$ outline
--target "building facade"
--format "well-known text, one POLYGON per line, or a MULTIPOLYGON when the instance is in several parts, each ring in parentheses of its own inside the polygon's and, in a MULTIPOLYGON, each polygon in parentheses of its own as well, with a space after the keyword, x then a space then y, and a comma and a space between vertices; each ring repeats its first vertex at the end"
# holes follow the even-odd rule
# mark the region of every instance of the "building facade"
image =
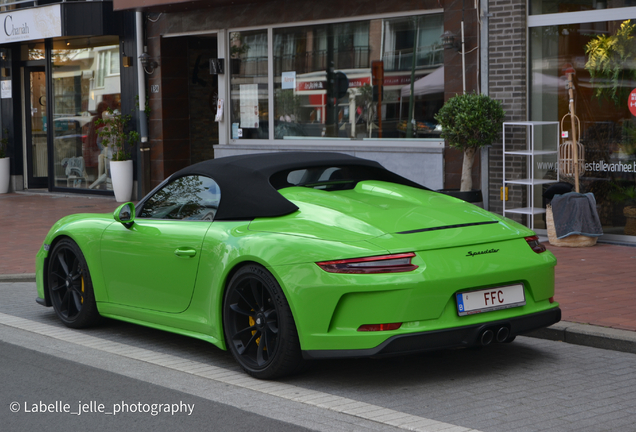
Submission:
MULTIPOLYGON (((434 189, 458 188, 462 155, 445 147, 433 116, 450 95, 479 89, 479 42, 478 11, 473 7, 462 10, 464 2, 412 1, 381 2, 365 1, 343 3, 331 0, 320 2, 275 0, 255 2, 210 1, 185 2, 141 1, 114 1, 115 10, 144 10, 147 53, 156 64, 148 78, 150 93, 149 145, 151 156, 151 184, 155 185, 175 170, 203 159, 237 154, 292 150, 339 151, 382 162, 386 167, 434 189), (464 62, 460 53, 460 23, 464 24, 464 62), (444 31, 455 37, 445 48, 442 42, 444 31)), ((474 182, 479 185, 480 177, 477 169, 474 182)))
POLYGON ((465 91, 486 93, 503 103, 507 122, 533 122, 536 156, 522 155, 530 140, 527 126, 514 126, 507 132, 506 153, 502 141, 481 152, 474 167, 473 184, 484 191, 484 206, 542 231, 546 228, 543 195, 550 183, 560 180, 579 184, 581 192, 594 192, 607 241, 636 243, 636 154, 635 145, 636 83, 635 8, 629 0, 568 2, 559 0, 490 0, 479 3, 454 0, 320 2, 277 0, 117 0, 98 2, 4 2, 0 13, 6 28, 0 46, 2 128, 9 139, 13 188, 111 194, 107 149, 97 141, 95 121, 106 107, 137 116, 135 97, 148 91, 149 109, 147 138, 135 151, 138 198, 178 169, 202 160, 236 154, 294 150, 343 152, 378 161, 388 168, 433 189, 458 189, 463 155, 445 146, 434 116, 446 99, 465 91), (580 158, 578 182, 572 164, 565 163, 575 137, 580 158), (528 207, 529 202, 541 210, 509 214, 509 209, 528 207))
MULTIPOLYGON (((501 197, 505 168, 506 178, 529 178, 533 172, 535 180, 560 180, 575 184, 574 164, 567 164, 574 134, 578 143, 579 172, 578 183, 581 192, 594 194, 604 234, 601 240, 622 243, 636 243, 636 136, 633 132, 636 120, 636 9, 631 1, 605 1, 587 0, 576 2, 557 0, 490 0, 489 5, 489 64, 488 83, 490 96, 503 102, 508 121, 556 122, 560 128, 560 164, 556 165, 554 156, 536 157, 530 167, 527 157, 504 157, 501 143, 492 147, 489 154, 490 210, 501 213, 503 205, 501 197)), ((519 186, 511 188, 506 206, 523 205, 533 193, 535 205, 543 203, 542 195, 548 185, 536 187, 519 186)), ((551 132, 537 133, 534 144, 539 148, 552 149, 555 141, 551 132)), ((510 148, 520 150, 525 147, 527 140, 523 130, 517 130, 510 143, 510 148)), ((545 214, 517 218, 525 223, 533 216, 535 229, 545 228, 545 214)))
POLYGON ((134 110, 136 90, 135 69, 133 62, 122 63, 122 57, 136 58, 134 39, 134 16, 130 13, 114 12, 110 1, 81 1, 71 2, 49 1, 31 2, 6 0, 0 4, 0 19, 3 25, 0 35, 0 50, 1 86, 0 113, 2 136, 8 140, 7 154, 10 158, 11 190, 31 189, 112 194, 108 162, 107 146, 102 145, 98 132, 100 126, 96 121, 109 108, 114 111, 125 112, 134 110))

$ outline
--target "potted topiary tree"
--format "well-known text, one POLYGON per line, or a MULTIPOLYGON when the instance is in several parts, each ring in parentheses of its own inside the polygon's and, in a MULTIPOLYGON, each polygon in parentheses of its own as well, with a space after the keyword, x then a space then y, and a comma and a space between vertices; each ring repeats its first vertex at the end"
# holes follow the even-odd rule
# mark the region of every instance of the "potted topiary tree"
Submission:
POLYGON ((435 116, 442 129, 441 137, 445 138, 449 146, 462 150, 464 154, 461 178, 460 194, 455 194, 447 190, 442 192, 451 194, 463 199, 466 194, 478 194, 481 200, 481 191, 472 191, 473 184, 472 179, 472 169, 476 151, 482 147, 491 145, 500 133, 505 114, 500 102, 485 95, 471 93, 453 96, 447 101, 435 116))
POLYGON ((130 201, 132 195, 133 177, 133 164, 131 159, 130 150, 139 140, 140 136, 138 132, 134 130, 126 132, 126 128, 132 117, 131 115, 124 115, 109 108, 103 114, 103 118, 96 121, 96 124, 101 127, 98 132, 98 136, 102 138, 102 144, 108 147, 110 166, 111 178, 116 201, 121 202, 125 202, 130 201))
POLYGON ((8 131, 5 127, 4 131, 3 136, 0 140, 0 194, 8 193, 9 189, 10 181, 10 159, 7 155, 8 145, 9 141, 8 136, 8 131))
POLYGON ((614 189, 610 194, 610 198, 614 201, 624 204, 623 213, 626 219, 624 231, 625 235, 636 235, 636 186, 632 185, 614 185, 614 189))

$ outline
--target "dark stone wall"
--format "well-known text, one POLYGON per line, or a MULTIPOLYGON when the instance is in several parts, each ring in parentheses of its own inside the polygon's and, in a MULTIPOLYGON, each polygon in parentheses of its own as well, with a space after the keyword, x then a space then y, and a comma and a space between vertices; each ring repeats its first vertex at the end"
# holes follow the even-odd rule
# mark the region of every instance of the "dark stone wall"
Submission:
POLYGON ((188 71, 187 40, 183 38, 160 38, 162 27, 160 22, 158 26, 148 26, 148 52, 153 59, 158 59, 159 65, 149 77, 148 81, 149 89, 149 102, 151 110, 149 121, 149 140, 151 151, 151 182, 154 187, 166 177, 180 169, 190 164, 189 100, 188 71))
MULTIPOLYGON (((474 2, 462 0, 445 0, 444 5, 444 29, 456 35, 457 49, 453 48, 445 49, 444 56, 445 72, 445 100, 463 92, 463 74, 461 48, 461 22, 464 21, 464 56, 466 84, 466 93, 479 92, 479 84, 480 80, 478 66, 481 51, 479 45, 479 34, 478 11, 474 6, 474 2)), ((444 183, 446 189, 460 189, 463 158, 463 152, 446 146, 444 155, 445 163, 445 174, 444 183)), ((473 182, 473 189, 480 189, 480 161, 479 152, 477 152, 475 158, 472 174, 473 182)))
MULTIPOLYGON (((506 121, 527 121, 526 75, 527 67, 526 54, 527 50, 526 29, 526 0, 490 0, 489 11, 492 15, 490 19, 489 36, 490 40, 489 49, 489 95, 502 102, 506 115, 506 121)), ((500 197, 500 189, 503 185, 503 154, 501 142, 496 142, 490 150, 490 177, 489 203, 491 211, 501 213, 503 206, 500 197)), ((526 157, 508 157, 506 161, 506 178, 526 178, 526 157)), ((526 147, 525 128, 517 128, 514 135, 509 135, 513 130, 507 130, 506 148, 520 150, 526 147)), ((505 207, 523 207, 525 202, 526 186, 517 186, 509 189, 509 200, 505 207)), ((517 216, 516 220, 523 221, 517 216)))
POLYGON ((193 10, 177 13, 167 13, 161 18, 167 21, 165 29, 167 33, 179 33, 237 27, 246 27, 328 19, 339 19, 364 15, 385 14, 418 10, 441 9, 441 4, 436 0, 408 0, 386 1, 352 0, 345 2, 338 0, 309 1, 305 0, 279 0, 274 1, 217 7, 206 9, 193 10))
POLYGON ((214 119, 216 112, 216 103, 218 96, 218 76, 209 74, 209 58, 217 58, 217 37, 192 37, 188 39, 189 102, 191 163, 194 163, 214 158, 214 145, 219 143, 218 134, 218 124, 214 119))

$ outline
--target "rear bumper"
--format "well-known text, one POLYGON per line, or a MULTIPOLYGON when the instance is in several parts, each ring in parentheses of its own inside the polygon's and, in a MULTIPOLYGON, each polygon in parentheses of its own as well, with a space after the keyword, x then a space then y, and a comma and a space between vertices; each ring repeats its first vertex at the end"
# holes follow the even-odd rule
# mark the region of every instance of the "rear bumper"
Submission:
POLYGON ((452 348, 477 346, 482 345, 482 335, 488 330, 493 331, 494 341, 499 330, 503 328, 508 330, 507 337, 512 337, 557 323, 561 320, 561 309, 557 307, 542 312, 496 321, 468 326, 442 330, 393 336, 375 348, 356 350, 311 350, 303 351, 303 357, 307 359, 323 359, 390 356, 418 352, 452 348))

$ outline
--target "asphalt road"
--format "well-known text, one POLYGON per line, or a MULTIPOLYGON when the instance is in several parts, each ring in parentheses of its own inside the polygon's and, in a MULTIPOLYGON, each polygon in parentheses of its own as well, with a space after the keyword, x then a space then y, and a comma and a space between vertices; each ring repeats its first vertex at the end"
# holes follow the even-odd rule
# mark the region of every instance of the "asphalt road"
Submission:
MULTIPOLYGON (((481 350, 453 350, 381 360, 375 359, 317 362, 304 374, 272 384, 248 378, 241 372, 228 354, 205 342, 121 322, 109 321, 99 328, 83 331, 69 330, 60 324, 53 311, 36 304, 34 283, 0 283, 0 341, 35 352, 30 359, 45 355, 54 365, 58 359, 61 366, 19 366, 41 370, 46 379, 41 383, 35 378, 23 386, 17 373, 2 376, 3 388, 0 421, 19 419, 8 407, 12 401, 25 402, 39 395, 25 391, 35 386, 54 400, 62 398, 72 404, 79 400, 96 400, 104 405, 131 398, 136 402, 196 403, 194 415, 201 413, 197 406, 210 406, 211 417, 201 421, 212 425, 220 403, 222 413, 237 412, 249 422, 252 415, 279 421, 286 425, 325 431, 386 431, 409 430, 457 432, 472 430, 487 432, 550 431, 636 431, 636 355, 520 336, 514 343, 490 346, 481 350), (95 371, 106 374, 105 389, 112 383, 113 392, 97 398, 85 389, 95 371), (75 366, 86 367, 90 372, 80 372, 76 391, 56 394, 58 382, 66 382, 73 389, 75 366), (10 387, 4 385, 7 379, 19 380, 10 387), (148 384, 150 390, 138 391, 148 384)), ((142 426, 155 420, 133 415, 126 417, 142 426)), ((115 416, 103 416, 105 428, 114 425, 115 416)), ((0 361, 4 362, 4 346, 0 346, 0 361)), ((46 415, 47 422, 59 418, 46 415)), ((232 424, 231 430, 242 430, 232 424)), ((189 420, 175 415, 182 422, 189 420)))
POLYGON ((0 380, 2 388, 0 419, 3 431, 45 430, 50 431, 88 430, 111 431, 185 431, 208 430, 218 432, 250 431, 303 432, 309 429, 276 420, 213 401, 76 362, 45 354, 12 344, 0 342, 0 380))

